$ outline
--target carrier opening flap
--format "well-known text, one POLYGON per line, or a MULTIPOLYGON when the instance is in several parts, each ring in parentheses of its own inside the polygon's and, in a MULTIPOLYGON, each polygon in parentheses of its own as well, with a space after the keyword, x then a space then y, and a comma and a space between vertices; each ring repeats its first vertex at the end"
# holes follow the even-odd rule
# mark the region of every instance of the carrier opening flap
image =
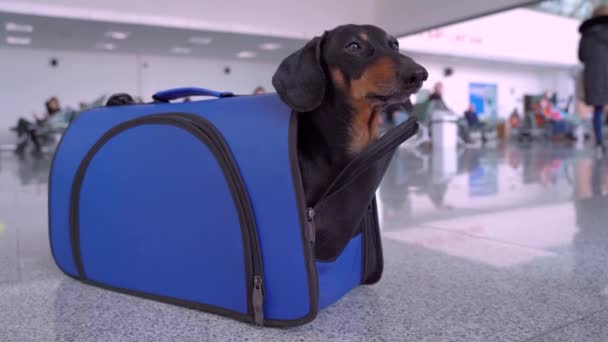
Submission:
POLYGON ((416 118, 411 118, 389 131, 370 145, 355 159, 347 165, 330 186, 323 197, 314 207, 314 223, 316 231, 315 246, 315 257, 322 261, 333 261, 339 256, 348 243, 360 230, 359 226, 389 164, 398 146, 415 134, 419 128, 416 118))

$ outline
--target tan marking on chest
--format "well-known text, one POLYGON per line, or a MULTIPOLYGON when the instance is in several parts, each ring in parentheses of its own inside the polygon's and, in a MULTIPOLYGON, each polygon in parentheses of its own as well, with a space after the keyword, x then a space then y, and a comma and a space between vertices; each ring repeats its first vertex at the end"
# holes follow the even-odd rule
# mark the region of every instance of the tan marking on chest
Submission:
POLYGON ((352 119, 350 130, 350 137, 351 139, 349 147, 349 152, 352 154, 358 154, 368 146, 375 139, 377 134, 379 111, 375 110, 365 98, 360 100, 355 100, 352 105, 354 112, 352 119))

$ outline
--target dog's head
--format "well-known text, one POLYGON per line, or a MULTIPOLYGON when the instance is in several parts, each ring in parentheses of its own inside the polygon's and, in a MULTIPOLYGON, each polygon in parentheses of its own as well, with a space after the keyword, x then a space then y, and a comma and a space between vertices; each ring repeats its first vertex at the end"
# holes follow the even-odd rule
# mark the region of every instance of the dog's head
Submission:
MULTIPOLYGON (((283 61, 273 77, 273 84, 281 98, 294 110, 302 113, 311 112, 320 107, 324 101, 343 101, 349 108, 347 121, 350 122, 351 142, 349 150, 355 154, 368 145, 375 136, 377 125, 377 116, 387 105, 406 102, 410 95, 418 91, 428 76, 427 71, 407 56, 400 54, 397 40, 378 27, 367 25, 345 25, 326 32, 320 37, 315 38, 283 61)), ((344 115, 344 113, 335 113, 331 115, 344 115)))

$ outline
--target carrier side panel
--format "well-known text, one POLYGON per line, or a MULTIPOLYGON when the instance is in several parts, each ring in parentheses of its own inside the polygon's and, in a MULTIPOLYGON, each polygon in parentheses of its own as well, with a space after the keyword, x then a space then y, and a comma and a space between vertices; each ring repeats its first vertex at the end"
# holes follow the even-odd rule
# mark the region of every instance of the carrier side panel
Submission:
POLYGON ((351 240, 341 254, 335 261, 329 262, 318 261, 317 266, 319 277, 319 302, 320 310, 336 302, 352 289, 360 284, 362 271, 362 244, 363 242, 361 233, 351 240))
POLYGON ((221 168, 209 147, 184 130, 177 127, 151 124, 129 129, 112 138, 96 153, 87 170, 81 187, 79 205, 80 247, 84 269, 88 280, 101 284, 148 294, 200 303, 247 314, 246 268, 243 251, 243 242, 237 210, 221 168))
POLYGON ((49 178, 49 234, 52 254, 56 263, 63 272, 71 276, 76 276, 77 272, 70 243, 69 230, 70 189, 78 166, 87 152, 104 133, 112 127, 130 119, 146 114, 158 108, 154 106, 142 105, 116 108, 98 108, 80 114, 69 127, 57 149, 53 161, 49 178))
MULTIPOLYGON (((198 113, 212 122, 222 133, 233 153, 247 188, 254 209, 262 252, 264 270, 265 302, 265 317, 270 320, 291 320, 295 324, 311 320, 316 314, 316 276, 312 259, 306 260, 307 245, 301 223, 301 214, 297 201, 297 195, 294 189, 294 176, 292 172, 289 147, 289 137, 291 110, 274 94, 258 96, 248 96, 222 100, 230 103, 229 110, 219 101, 214 101, 204 108, 198 109, 198 113)), ((189 103, 179 105, 184 111, 197 112, 196 108, 189 103)))

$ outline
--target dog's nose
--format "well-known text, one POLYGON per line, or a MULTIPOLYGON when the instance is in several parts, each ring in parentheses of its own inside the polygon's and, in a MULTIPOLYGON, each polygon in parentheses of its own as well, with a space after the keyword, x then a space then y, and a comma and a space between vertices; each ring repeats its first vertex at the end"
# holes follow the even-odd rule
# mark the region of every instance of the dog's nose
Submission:
POLYGON ((426 69, 421 66, 417 66, 411 69, 411 71, 404 73, 404 82, 407 87, 415 87, 419 86, 428 79, 428 73, 426 69))

